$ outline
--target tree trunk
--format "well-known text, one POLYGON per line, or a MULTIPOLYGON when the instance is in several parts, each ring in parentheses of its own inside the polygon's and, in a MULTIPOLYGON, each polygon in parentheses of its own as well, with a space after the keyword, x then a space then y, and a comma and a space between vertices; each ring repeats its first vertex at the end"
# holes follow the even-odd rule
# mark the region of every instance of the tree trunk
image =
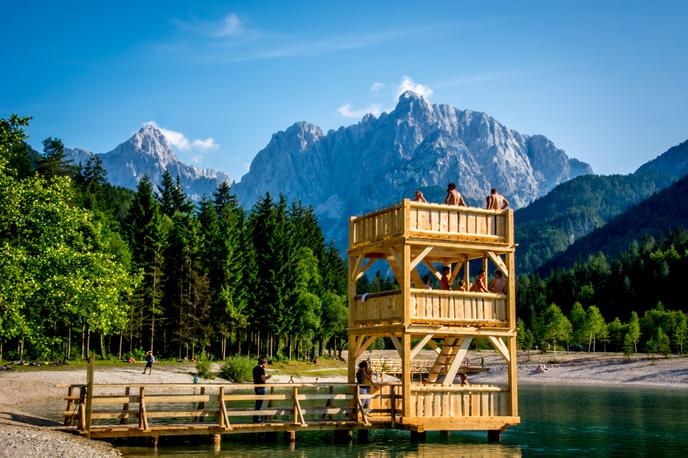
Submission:
POLYGON ((122 352, 123 340, 123 336, 122 332, 120 332, 119 337, 118 357, 118 358, 121 362, 122 360, 122 352))
POLYGON ((81 354, 80 357, 83 361, 84 358, 85 352, 85 343, 86 339, 85 337, 86 329, 86 325, 84 324, 82 328, 81 350, 81 354))
POLYGON ((67 348, 65 356, 65 361, 72 358, 71 357, 71 349, 72 333, 72 329, 70 325, 68 328, 68 335, 67 348))
POLYGON ((101 357, 104 361, 105 360, 107 356, 107 352, 105 346, 104 339, 105 341, 104 336, 102 332, 100 334, 99 332, 100 338, 100 343, 101 357))
POLYGON ((90 329, 91 328, 87 329, 86 349, 86 355, 87 357, 90 356, 90 339, 91 333, 90 329))

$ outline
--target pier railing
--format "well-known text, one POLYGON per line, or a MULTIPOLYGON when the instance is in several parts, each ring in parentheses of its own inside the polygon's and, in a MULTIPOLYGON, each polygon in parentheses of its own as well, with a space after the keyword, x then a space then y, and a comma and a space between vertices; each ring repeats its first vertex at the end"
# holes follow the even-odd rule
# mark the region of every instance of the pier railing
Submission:
POLYGON ((400 388, 392 384, 373 385, 368 394, 357 384, 287 384, 264 384, 266 394, 255 394, 253 384, 94 384, 90 396, 86 385, 71 385, 66 397, 67 407, 64 412, 65 426, 81 433, 99 437, 116 437, 175 434, 210 434, 282 429, 294 426, 315 429, 335 429, 339 427, 369 426, 373 422, 394 423, 401 404, 400 388), (263 401, 262 409, 256 410, 255 401, 263 401))
POLYGON ((508 209, 500 211, 488 210, 477 208, 415 202, 406 199, 403 203, 357 217, 352 217, 350 221, 350 248, 356 248, 398 236, 407 236, 424 238, 440 238, 444 240, 462 240, 501 244, 513 244, 512 236, 513 210, 508 209))
MULTIPOLYGON (((409 310, 411 323, 428 324, 447 324, 459 326, 503 327, 508 327, 508 305, 507 296, 503 294, 419 289, 411 288, 410 293, 410 305, 409 310)), ((355 296, 351 313, 355 324, 386 323, 399 323, 404 321, 403 297, 401 291, 379 293, 372 293, 365 296, 355 296)))
POLYGON ((451 418, 455 419, 459 417, 486 417, 490 418, 510 415, 508 407, 509 394, 508 389, 495 386, 481 385, 457 386, 423 385, 411 385, 411 416, 418 418, 451 418))

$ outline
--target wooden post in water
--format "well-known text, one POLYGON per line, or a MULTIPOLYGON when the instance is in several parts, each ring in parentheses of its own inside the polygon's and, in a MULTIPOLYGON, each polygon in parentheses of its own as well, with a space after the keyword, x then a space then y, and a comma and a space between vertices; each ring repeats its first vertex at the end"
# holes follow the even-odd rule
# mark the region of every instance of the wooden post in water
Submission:
POLYGON ((91 421, 92 409, 93 393, 94 373, 94 363, 95 359, 94 354, 91 353, 89 356, 87 374, 87 381, 86 404, 86 434, 87 438, 90 438, 91 421))
POLYGON ((127 399, 123 405, 123 412, 122 416, 120 420, 120 424, 124 425, 128 424, 129 413, 128 415, 129 404, 130 388, 128 385, 125 389, 125 395, 127 399))
POLYGON ((501 442, 501 440, 502 430, 488 430, 487 432, 487 436, 488 442, 501 442))

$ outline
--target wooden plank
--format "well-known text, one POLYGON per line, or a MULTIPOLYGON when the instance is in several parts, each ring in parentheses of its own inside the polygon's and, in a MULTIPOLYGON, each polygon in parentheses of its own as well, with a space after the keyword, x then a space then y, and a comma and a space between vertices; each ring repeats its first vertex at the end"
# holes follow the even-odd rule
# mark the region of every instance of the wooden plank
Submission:
POLYGON ((90 438, 91 416, 93 396, 94 384, 94 366, 95 356, 91 353, 89 356, 87 374, 86 402, 85 411, 86 409, 85 429, 88 437, 90 438))
POLYGON ((469 336, 464 337, 459 346, 459 348, 447 372, 443 385, 452 385, 459 369, 465 356, 472 341, 473 337, 469 336))
POLYGON ((506 265, 502 259, 498 255, 491 251, 488 251, 487 254, 490 259, 491 259, 504 275, 507 278, 509 278, 509 274, 508 269, 506 265))
POLYGON ((433 337, 433 334, 427 334, 422 338, 420 342, 417 343, 411 351, 410 354, 410 359, 414 359, 417 355, 433 337))
POLYGON ((511 357, 510 358, 509 350, 504 342, 501 337, 495 336, 488 336, 488 338, 493 345, 497 350, 504 357, 507 362, 509 362, 511 357))
POLYGON ((412 270, 416 268, 420 262, 422 262, 427 255, 432 251, 434 247, 432 246, 426 246, 409 264, 409 269, 412 270))

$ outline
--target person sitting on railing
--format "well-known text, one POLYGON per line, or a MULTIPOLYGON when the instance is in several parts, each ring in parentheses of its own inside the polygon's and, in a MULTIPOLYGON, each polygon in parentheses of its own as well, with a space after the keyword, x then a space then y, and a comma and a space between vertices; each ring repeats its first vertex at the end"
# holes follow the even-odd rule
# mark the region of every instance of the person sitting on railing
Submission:
POLYGON ((495 277, 490 283, 489 288, 490 292, 501 294, 506 294, 507 290, 507 284, 505 279, 501 270, 497 270, 495 273, 495 277))
POLYGON ((442 276, 440 282, 440 289, 443 290, 450 290, 450 285, 449 278, 450 270, 449 266, 444 266, 442 270, 442 276))
POLYGON ((476 280, 475 284, 471 287, 470 291, 475 292, 489 292, 489 291, 486 284, 486 271, 481 269, 476 280))
POLYGON ((444 202, 446 205, 463 206, 467 206, 460 193, 456 189, 456 183, 449 183, 447 189, 447 194, 444 202))
POLYGON ((425 289, 433 289, 431 283, 431 279, 430 275, 426 274, 423 278, 423 283, 422 287, 425 289))
POLYGON ((486 197, 486 209, 491 210, 501 211, 509 206, 509 201, 503 196, 499 194, 495 188, 491 188, 491 194, 486 197))
MULTIPOLYGON (((369 366, 367 361, 361 361, 359 364, 359 368, 356 374, 356 380, 360 387, 360 394, 364 395, 370 393, 370 386, 372 383, 372 372, 369 366)), ((369 408, 370 403, 370 399, 362 399, 362 405, 365 409, 369 408)))
POLYGON ((414 201, 419 202, 427 203, 427 201, 426 199, 421 191, 417 190, 416 192, 415 190, 415 196, 414 201))
POLYGON ((457 289, 459 291, 469 291, 472 285, 470 283, 466 283, 463 279, 459 281, 457 289))

